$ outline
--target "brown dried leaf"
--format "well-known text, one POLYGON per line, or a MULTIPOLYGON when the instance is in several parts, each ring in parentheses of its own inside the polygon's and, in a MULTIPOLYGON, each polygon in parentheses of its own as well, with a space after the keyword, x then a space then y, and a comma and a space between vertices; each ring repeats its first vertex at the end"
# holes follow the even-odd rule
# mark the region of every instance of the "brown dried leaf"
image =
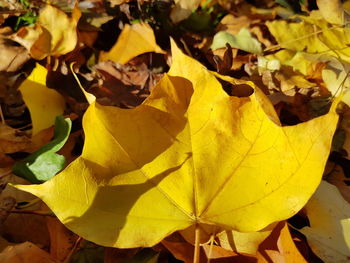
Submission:
POLYGON ((34 263, 32 262, 39 263, 57 263, 57 261, 53 260, 51 256, 45 251, 41 249, 32 243, 30 242, 26 242, 18 245, 9 246, 0 253, 0 262, 5 263, 34 263))
POLYGON ((73 233, 66 228, 57 218, 50 217, 46 217, 45 219, 50 236, 50 252, 51 256, 57 260, 63 261, 68 255, 74 246, 75 243, 78 237, 78 236, 73 233))
POLYGON ((0 71, 15 72, 19 70, 30 58, 28 51, 23 47, 20 46, 11 40, 7 38, 13 31, 8 27, 4 28, 0 29, 0 62, 1 60, 0 67, 0 71))
POLYGON ((142 64, 137 67, 124 66, 110 62, 101 62, 96 67, 97 72, 102 76, 102 83, 98 86, 93 88, 89 91, 96 95, 99 101, 104 104, 130 108, 140 105, 145 98, 149 93, 148 89, 144 89, 151 74, 148 70, 146 65, 142 64))
MULTIPOLYGON (((186 241, 179 233, 175 233, 166 238, 161 242, 173 255, 176 259, 184 261, 186 263, 192 263, 193 261, 194 246, 186 241)), ((201 252, 201 262, 204 261, 205 257, 201 252)))
POLYGON ((14 129, 4 124, 0 123, 0 153, 4 154, 5 153, 14 153, 16 152, 25 150, 30 144, 30 140, 29 138, 25 133, 20 131, 16 129, 14 129))
MULTIPOLYGON (((45 246, 45 247, 49 247, 49 234, 46 225, 45 220, 43 216, 26 214, 21 214, 11 213, 3 225, 3 236, 7 238, 9 241, 18 243, 28 241, 45 246)), ((12 187, 6 187, 1 194, 1 196, 6 196, 15 198, 17 202, 26 202, 30 201, 34 199, 33 195, 18 190, 12 187)), ((21 183, 28 184, 27 181, 12 174, 0 180, 1 183, 21 183)), ((30 208, 34 210, 40 208, 41 203, 39 203, 30 208)))
POLYGON ((0 204, 0 230, 2 226, 2 224, 7 218, 9 214, 9 213, 16 204, 16 199, 15 199, 12 197, 5 197, 1 199, 0 204))

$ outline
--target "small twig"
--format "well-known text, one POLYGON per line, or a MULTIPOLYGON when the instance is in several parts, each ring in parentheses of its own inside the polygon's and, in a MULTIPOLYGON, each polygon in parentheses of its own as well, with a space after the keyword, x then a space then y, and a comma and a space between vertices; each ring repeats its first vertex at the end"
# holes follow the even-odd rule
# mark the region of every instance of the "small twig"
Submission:
POLYGON ((70 263, 70 262, 72 258, 72 257, 77 250, 79 246, 79 245, 83 240, 82 236, 81 238, 80 236, 76 241, 73 247, 63 262, 64 263, 70 263))
POLYGON ((56 216, 51 212, 53 211, 46 211, 30 210, 13 210, 11 211, 10 212, 10 213, 19 214, 30 214, 44 216, 56 216))
POLYGON ((55 57, 54 60, 54 64, 52 70, 53 71, 57 71, 59 64, 59 59, 55 57))
POLYGON ((32 128, 32 124, 30 124, 32 123, 28 124, 18 128, 18 129, 22 131, 28 129, 32 128))
POLYGON ((1 16, 3 13, 4 15, 9 14, 24 14, 28 12, 27 10, 9 10, 5 11, 0 11, 1 16))
POLYGON ((341 93, 342 92, 344 87, 344 85, 346 81, 350 74, 350 71, 348 71, 345 76, 341 83, 340 82, 339 86, 333 95, 332 98, 333 100, 336 96, 336 95, 339 91, 339 89, 341 93))
POLYGON ((186 52, 190 57, 194 57, 193 56, 190 50, 185 41, 181 38, 180 40, 183 45, 186 52))
POLYGON ((7 125, 6 124, 4 116, 1 105, 0 103, 0 112, 1 122, 3 125, 7 125))
POLYGON ((49 56, 51 55, 47 56, 47 65, 50 65, 51 67, 51 56, 49 56))

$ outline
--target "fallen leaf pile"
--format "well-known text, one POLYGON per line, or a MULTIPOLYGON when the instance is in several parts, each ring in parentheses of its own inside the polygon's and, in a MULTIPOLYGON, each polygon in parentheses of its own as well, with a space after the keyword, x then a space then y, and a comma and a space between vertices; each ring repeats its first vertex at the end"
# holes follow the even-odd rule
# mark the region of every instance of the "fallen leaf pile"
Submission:
POLYGON ((49 262, 74 263, 83 262, 126 263, 135 262, 160 263, 183 262, 188 263, 217 262, 316 262, 335 263, 348 262, 350 257, 350 171, 350 38, 349 23, 350 1, 256 1, 174 0, 159 1, 123 0, 52 1, 48 3, 22 0, 6 3, 0 16, 0 55, 3 59, 0 69, 0 261, 5 263, 22 262, 49 262))

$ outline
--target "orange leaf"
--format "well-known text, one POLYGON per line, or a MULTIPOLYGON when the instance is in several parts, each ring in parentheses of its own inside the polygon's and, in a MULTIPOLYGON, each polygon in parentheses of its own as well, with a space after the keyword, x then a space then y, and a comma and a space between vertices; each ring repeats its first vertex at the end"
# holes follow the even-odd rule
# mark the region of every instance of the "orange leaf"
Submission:
POLYGON ((259 263, 281 262, 288 263, 294 263, 296 262, 301 263, 305 263, 307 262, 296 247, 294 242, 289 231, 288 226, 286 222, 282 222, 277 225, 273 232, 261 245, 258 252, 257 257, 259 263))
POLYGON ((153 30, 148 24, 142 23, 139 23, 131 25, 126 24, 117 41, 110 51, 106 52, 102 52, 100 56, 100 61, 104 61, 109 60, 122 64, 126 63, 133 58, 139 55, 149 52, 164 53, 164 51, 157 45, 153 30))

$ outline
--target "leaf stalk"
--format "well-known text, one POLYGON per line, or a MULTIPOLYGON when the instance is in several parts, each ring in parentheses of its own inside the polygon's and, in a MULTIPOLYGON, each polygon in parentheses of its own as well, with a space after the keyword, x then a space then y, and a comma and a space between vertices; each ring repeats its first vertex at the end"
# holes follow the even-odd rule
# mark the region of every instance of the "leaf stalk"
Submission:
POLYGON ((200 229, 198 224, 196 224, 195 233, 195 246, 194 250, 193 263, 199 263, 200 253, 200 229))

